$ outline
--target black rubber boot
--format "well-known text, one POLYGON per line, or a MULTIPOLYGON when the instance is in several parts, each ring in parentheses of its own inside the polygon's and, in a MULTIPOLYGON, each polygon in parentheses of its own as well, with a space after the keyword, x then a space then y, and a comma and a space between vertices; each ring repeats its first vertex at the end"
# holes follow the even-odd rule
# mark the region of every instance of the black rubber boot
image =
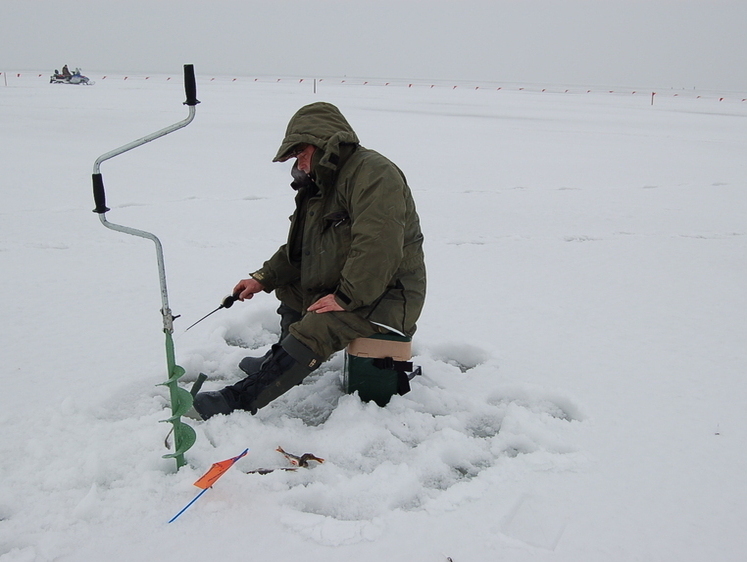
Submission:
POLYGON ((322 363, 323 359, 292 336, 288 336, 279 344, 273 345, 270 356, 264 361, 258 371, 235 384, 218 391, 198 393, 194 400, 194 408, 205 421, 216 414, 228 414, 238 409, 249 411, 253 414, 260 408, 265 406, 301 382, 322 363))
MULTIPOLYGON (((279 342, 283 342, 289 334, 289 329, 290 325, 301 320, 302 315, 297 311, 283 303, 281 303, 277 311, 280 317, 281 332, 279 342)), ((272 348, 264 356, 258 357, 246 357, 239 362, 239 368, 248 375, 253 375, 257 373, 264 361, 272 355, 272 348)))
POLYGON ((260 369, 262 365, 272 354, 272 348, 263 356, 259 357, 246 357, 242 359, 238 365, 241 370, 248 375, 253 375, 257 373, 260 369))
POLYGON ((192 409, 185 415, 197 419, 207 420, 214 415, 219 414, 227 415, 234 411, 236 407, 230 404, 224 394, 224 389, 220 391, 212 391, 200 392, 194 397, 192 409), (200 418, 190 415, 193 409, 200 418))

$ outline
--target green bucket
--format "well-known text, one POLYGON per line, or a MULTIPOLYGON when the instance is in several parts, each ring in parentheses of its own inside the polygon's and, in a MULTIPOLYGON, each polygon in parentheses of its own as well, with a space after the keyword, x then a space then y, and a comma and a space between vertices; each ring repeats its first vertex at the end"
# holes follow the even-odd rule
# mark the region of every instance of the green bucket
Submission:
POLYGON ((413 368, 411 361, 411 338, 392 334, 379 334, 366 338, 358 338, 346 348, 343 385, 346 393, 351 394, 358 391, 360 399, 367 402, 373 401, 383 408, 395 394, 402 395, 410 391, 409 381, 415 376, 421 374, 421 367, 413 368))

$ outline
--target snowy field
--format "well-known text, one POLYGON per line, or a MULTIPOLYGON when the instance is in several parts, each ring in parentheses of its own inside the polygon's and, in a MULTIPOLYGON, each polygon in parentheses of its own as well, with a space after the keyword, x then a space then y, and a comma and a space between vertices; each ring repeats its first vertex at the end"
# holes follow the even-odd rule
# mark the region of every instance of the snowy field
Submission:
POLYGON ((103 228, 92 209, 90 173, 96 156, 187 117, 181 79, 108 77, 91 87, 49 85, 46 76, 0 82, 0 286, 2 359, 0 363, 0 561, 196 560, 413 561, 742 561, 747 549, 747 102, 711 97, 635 95, 431 87, 356 85, 290 81, 214 80, 199 75, 198 99, 196 120, 185 129, 102 164, 110 221, 155 232, 164 246, 177 354, 187 384, 204 371, 211 389, 239 379, 238 360, 263 351, 278 337, 274 297, 265 295, 217 313, 185 334, 184 329, 211 309, 284 241, 293 204, 288 164, 271 164, 289 118, 300 106, 320 99, 338 104, 366 146, 386 154, 404 170, 413 189, 426 238, 429 294, 413 347, 425 374, 384 409, 342 393, 339 354, 306 381, 254 417, 243 412, 192 423, 199 435, 181 471, 165 458, 165 363, 154 244, 103 228), (192 485, 211 465, 248 449, 249 453, 175 523, 166 522, 200 491, 192 485), (306 470, 247 475, 250 470, 288 466, 277 447, 296 453, 312 452, 327 462, 306 470))

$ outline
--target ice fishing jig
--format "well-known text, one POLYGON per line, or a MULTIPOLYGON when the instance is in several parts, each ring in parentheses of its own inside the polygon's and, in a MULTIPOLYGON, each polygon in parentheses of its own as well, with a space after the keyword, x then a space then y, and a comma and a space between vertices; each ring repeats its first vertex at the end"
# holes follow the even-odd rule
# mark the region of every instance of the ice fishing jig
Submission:
POLYGON ((211 315, 220 310, 226 308, 230 308, 239 298, 239 293, 235 293, 224 298, 220 306, 195 322, 185 329, 185 332, 204 320, 211 315))

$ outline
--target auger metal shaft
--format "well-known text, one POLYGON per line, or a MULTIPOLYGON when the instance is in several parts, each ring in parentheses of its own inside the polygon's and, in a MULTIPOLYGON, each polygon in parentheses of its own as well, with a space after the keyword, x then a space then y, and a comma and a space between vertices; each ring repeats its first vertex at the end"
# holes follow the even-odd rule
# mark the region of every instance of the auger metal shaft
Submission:
POLYGON ((96 207, 93 211, 98 214, 101 222, 106 228, 154 241, 156 249, 162 305, 161 312, 165 337, 168 378, 162 385, 169 388, 172 415, 164 421, 173 424, 174 442, 174 451, 163 458, 175 458, 178 468, 185 465, 184 453, 194 444, 196 437, 194 429, 181 421, 181 416, 185 414, 192 405, 192 395, 186 390, 178 386, 177 382, 185 373, 184 369, 176 364, 173 337, 173 316, 169 305, 162 245, 159 239, 152 233, 137 229, 112 223, 107 220, 105 214, 111 209, 107 208, 103 179, 99 168, 104 161, 143 145, 186 126, 195 118, 195 107, 199 102, 196 98, 196 85, 193 65, 184 65, 185 91, 188 99, 183 103, 189 106, 189 114, 185 119, 151 134, 106 153, 97 158, 93 167, 93 192, 96 207))

